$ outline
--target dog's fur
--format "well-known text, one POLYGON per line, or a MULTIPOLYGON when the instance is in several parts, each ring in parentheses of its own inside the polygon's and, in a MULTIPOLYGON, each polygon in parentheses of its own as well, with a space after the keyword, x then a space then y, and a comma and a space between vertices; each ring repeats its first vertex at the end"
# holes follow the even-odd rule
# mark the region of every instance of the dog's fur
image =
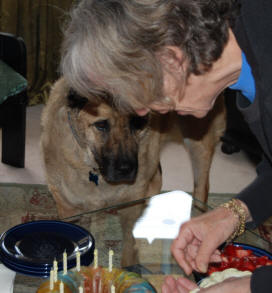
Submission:
MULTIPOLYGON (((42 114, 42 128, 41 145, 48 185, 57 205, 59 216, 63 218, 84 212, 135 200, 159 193, 161 189, 162 179, 160 167, 160 149, 163 142, 169 134, 168 129, 178 125, 179 132, 183 137, 192 159, 194 174, 194 196, 203 201, 207 201, 209 173, 210 166, 215 146, 224 130, 224 113, 223 100, 220 99, 213 111, 205 118, 200 120, 190 117, 180 117, 175 114, 165 115, 151 115, 147 118, 121 114, 113 107, 104 103, 96 105, 78 96, 70 90, 63 78, 56 82, 51 92, 49 100, 42 114), (92 181, 89 180, 89 174, 96 179, 92 181)), ((138 212, 131 212, 129 208, 121 210, 121 222, 125 238, 123 250, 123 265, 130 265, 134 259, 133 242, 130 232, 136 220, 141 214, 144 205, 139 205, 138 212)))

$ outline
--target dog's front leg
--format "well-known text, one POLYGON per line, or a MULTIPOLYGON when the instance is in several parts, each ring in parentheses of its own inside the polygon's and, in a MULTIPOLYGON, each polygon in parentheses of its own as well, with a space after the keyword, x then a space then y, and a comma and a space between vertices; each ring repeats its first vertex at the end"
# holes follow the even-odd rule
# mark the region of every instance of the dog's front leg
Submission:
POLYGON ((139 263, 138 256, 138 251, 136 247, 135 246, 135 240, 133 236, 132 232, 134 225, 137 220, 142 214, 143 211, 147 204, 143 203, 138 203, 138 204, 119 210, 118 212, 120 216, 120 224, 121 222, 123 236, 122 249, 121 266, 126 267, 137 264, 139 263))
POLYGON ((196 140, 187 139, 185 143, 189 152, 190 157, 192 165, 193 173, 194 184, 193 197, 197 199, 203 203, 207 203, 208 198, 209 186, 209 176, 212 159, 214 152, 215 148, 215 144, 211 144, 211 143, 204 140, 194 141, 196 140))

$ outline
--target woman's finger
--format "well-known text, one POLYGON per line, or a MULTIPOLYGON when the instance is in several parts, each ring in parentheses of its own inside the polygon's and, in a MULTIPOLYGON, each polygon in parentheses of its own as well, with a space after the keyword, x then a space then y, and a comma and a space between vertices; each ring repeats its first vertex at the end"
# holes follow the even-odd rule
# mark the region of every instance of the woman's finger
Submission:
POLYGON ((177 281, 178 284, 189 291, 196 289, 198 287, 197 284, 190 280, 186 278, 181 276, 181 277, 178 278, 177 281))
POLYGON ((188 276, 192 271, 192 268, 190 264, 186 261, 187 246, 193 242, 195 237, 191 230, 187 227, 186 223, 181 226, 180 230, 179 235, 172 243, 171 250, 173 255, 178 263, 183 269, 188 276))

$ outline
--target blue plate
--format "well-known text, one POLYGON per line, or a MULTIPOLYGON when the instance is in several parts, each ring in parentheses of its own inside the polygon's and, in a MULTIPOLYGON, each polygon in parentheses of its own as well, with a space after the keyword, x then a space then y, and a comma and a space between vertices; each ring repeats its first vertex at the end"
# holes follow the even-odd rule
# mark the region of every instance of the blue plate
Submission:
POLYGON ((4 259, 1 259, 2 263, 8 268, 18 273, 26 275, 35 277, 39 277, 46 278, 50 276, 50 272, 51 268, 46 269, 42 270, 37 270, 34 268, 35 269, 25 268, 21 268, 19 267, 15 264, 10 263, 4 259))
POLYGON ((67 254, 67 264, 68 270, 76 265, 76 252, 80 251, 82 265, 88 265, 92 262, 95 243, 93 236, 86 230, 79 226, 67 222, 43 220, 44 221, 36 221, 23 224, 14 227, 1 235, 0 240, 0 259, 9 268, 21 273, 25 274, 45 277, 49 275, 54 258, 58 261, 59 270, 62 270, 63 266, 62 260, 64 250, 67 254))
MULTIPOLYGON (((52 266, 48 266, 42 269, 38 269, 35 267, 18 265, 18 264, 10 262, 10 261, 5 258, 1 258, 2 263, 7 267, 12 270, 17 272, 18 273, 30 276, 37 277, 48 278, 50 275, 50 273, 52 266)), ((89 266, 91 262, 87 258, 83 258, 83 261, 81 261, 81 265, 88 266, 89 266)), ((68 269, 75 267, 75 265, 71 265, 71 263, 68 267, 68 269)), ((63 268, 59 269, 62 270, 62 269, 63 268)))

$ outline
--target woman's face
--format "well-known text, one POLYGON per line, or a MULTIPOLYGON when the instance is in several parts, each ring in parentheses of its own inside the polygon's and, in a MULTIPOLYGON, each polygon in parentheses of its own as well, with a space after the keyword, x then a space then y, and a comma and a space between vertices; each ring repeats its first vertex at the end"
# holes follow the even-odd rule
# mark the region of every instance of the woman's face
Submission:
POLYGON ((135 111, 138 115, 143 116, 147 114, 151 110, 159 113, 164 114, 170 111, 175 111, 180 115, 192 115, 198 118, 204 117, 212 108, 217 97, 223 89, 218 83, 211 82, 209 76, 209 72, 202 75, 197 75, 191 74, 187 77, 186 71, 188 67, 186 61, 187 60, 182 60, 182 53, 180 49, 176 47, 169 47, 174 53, 170 55, 163 56, 160 60, 162 65, 163 75, 163 94, 164 98, 150 104, 146 107, 139 109, 135 109, 135 111), (170 56, 176 56, 173 58, 170 56))
POLYGON ((199 76, 190 75, 186 82, 180 79, 169 76, 164 77, 164 94, 165 98, 161 100, 152 103, 146 107, 139 109, 135 109, 135 111, 139 116, 143 116, 152 110, 161 114, 165 114, 171 111, 176 111, 180 115, 192 115, 197 118, 201 118, 205 117, 212 108, 217 97, 223 89, 217 85, 209 84, 204 75, 199 76))

